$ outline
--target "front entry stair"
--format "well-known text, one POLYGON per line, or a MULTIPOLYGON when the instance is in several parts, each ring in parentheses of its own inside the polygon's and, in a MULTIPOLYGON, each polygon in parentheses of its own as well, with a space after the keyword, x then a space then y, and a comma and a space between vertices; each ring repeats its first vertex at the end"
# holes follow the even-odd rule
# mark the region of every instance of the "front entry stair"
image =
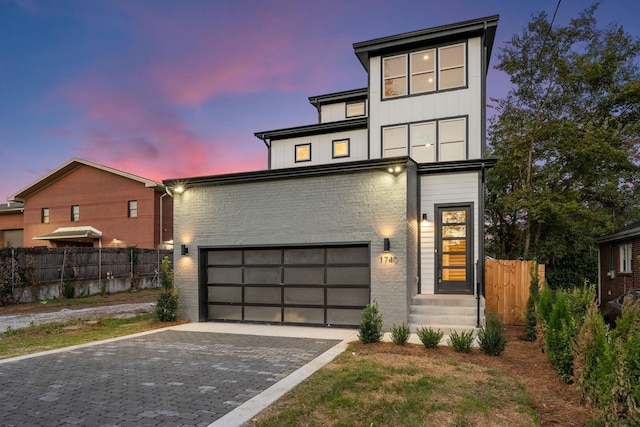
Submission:
MULTIPOLYGON (((412 298, 409 316, 409 326, 413 334, 416 333, 417 329, 421 327, 430 327, 434 330, 440 329, 447 337, 453 329, 458 332, 464 331, 475 330, 477 323, 477 300, 475 295, 454 295, 438 294, 432 295, 418 294, 412 298)), ((480 297, 480 317, 481 325, 484 320, 485 306, 484 297, 480 297)))

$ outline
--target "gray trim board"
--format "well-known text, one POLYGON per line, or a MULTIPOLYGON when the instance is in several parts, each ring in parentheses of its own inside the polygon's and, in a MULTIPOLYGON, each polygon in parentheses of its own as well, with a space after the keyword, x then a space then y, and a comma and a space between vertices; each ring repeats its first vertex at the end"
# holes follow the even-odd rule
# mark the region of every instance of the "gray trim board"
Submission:
POLYGON ((259 132, 253 133, 256 137, 264 141, 266 139, 274 140, 323 134, 327 133, 359 129, 366 129, 368 121, 366 117, 351 119, 343 121, 332 122, 315 124, 283 129, 259 132))

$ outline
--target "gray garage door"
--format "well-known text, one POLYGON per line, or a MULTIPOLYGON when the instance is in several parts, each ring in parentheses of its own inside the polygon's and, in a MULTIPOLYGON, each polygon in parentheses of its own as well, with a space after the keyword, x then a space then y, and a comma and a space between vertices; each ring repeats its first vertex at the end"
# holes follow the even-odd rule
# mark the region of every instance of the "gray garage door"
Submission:
POLYGON ((201 296, 206 299, 207 320, 341 326, 358 326, 363 309, 370 300, 370 251, 368 245, 343 246, 258 248, 207 249, 203 255, 206 290, 201 296))

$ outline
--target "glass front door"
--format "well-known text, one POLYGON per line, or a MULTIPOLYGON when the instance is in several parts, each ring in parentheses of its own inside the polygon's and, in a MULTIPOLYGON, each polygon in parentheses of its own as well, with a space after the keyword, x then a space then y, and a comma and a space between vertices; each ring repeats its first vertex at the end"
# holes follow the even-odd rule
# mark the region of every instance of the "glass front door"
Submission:
POLYGON ((436 260, 437 264, 436 293, 467 294, 473 294, 472 246, 472 213, 471 206, 444 207, 437 207, 437 244, 436 248, 437 254, 436 260))

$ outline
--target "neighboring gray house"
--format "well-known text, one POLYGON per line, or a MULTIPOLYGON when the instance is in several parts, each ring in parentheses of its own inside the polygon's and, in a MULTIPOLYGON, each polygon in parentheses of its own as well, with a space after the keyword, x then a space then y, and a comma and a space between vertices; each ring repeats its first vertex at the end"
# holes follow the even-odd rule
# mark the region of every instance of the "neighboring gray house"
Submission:
POLYGON ((376 299, 388 328, 395 323, 449 327, 475 327, 484 316, 483 279, 483 223, 485 171, 496 161, 485 157, 485 121, 486 75, 499 16, 494 16, 356 43, 353 47, 369 78, 365 88, 308 98, 319 113, 319 124, 255 133, 268 148, 269 170, 244 173, 165 180, 174 198, 175 282, 181 289, 180 303, 183 316, 194 321, 231 321, 344 326, 358 325, 364 305, 376 299))

